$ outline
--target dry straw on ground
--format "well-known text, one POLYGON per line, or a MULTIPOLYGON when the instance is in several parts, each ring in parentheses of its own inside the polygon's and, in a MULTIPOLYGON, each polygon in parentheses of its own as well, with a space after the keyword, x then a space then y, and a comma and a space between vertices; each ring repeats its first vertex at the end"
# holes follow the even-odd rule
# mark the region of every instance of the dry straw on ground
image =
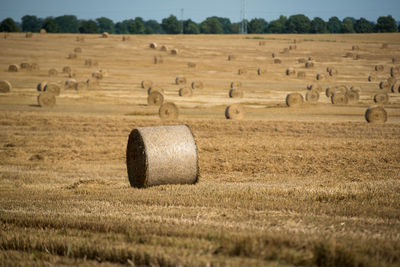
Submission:
POLYGON ((179 115, 179 109, 174 103, 170 102, 166 102, 162 104, 159 109, 159 117, 163 120, 174 120, 178 119, 179 115))
POLYGON ((153 82, 151 80, 144 80, 141 82, 141 86, 142 88, 148 90, 151 86, 152 88, 153 82))
POLYGON ((162 93, 158 91, 152 91, 148 96, 147 100, 148 104, 148 105, 153 106, 160 106, 162 105, 164 101, 164 97, 162 93))
POLYGON ((229 91, 229 97, 232 98, 242 98, 243 96, 243 91, 241 89, 237 88, 231 88, 229 91))
POLYGON ((385 49, 389 47, 389 44, 387 43, 382 43, 381 48, 381 49, 385 49))
POLYGON ((359 95, 358 91, 353 90, 349 90, 346 94, 347 100, 348 98, 348 103, 357 103, 359 100, 359 95))
POLYGON ((46 92, 54 94, 56 96, 60 95, 61 90, 59 85, 58 85, 55 83, 47 83, 44 88, 44 92, 45 90, 46 92))
POLYGON ((193 81, 191 85, 192 89, 203 89, 204 87, 204 85, 202 81, 193 81))
POLYGON ((400 62, 400 57, 395 57, 397 56, 393 57, 392 58, 392 63, 395 64, 399 62, 400 62))
POLYGON ((98 81, 95 79, 89 79, 85 82, 77 82, 75 85, 75 90, 80 91, 86 90, 88 88, 97 88, 99 85, 98 81))
POLYGON ((285 72, 287 76, 294 76, 296 73, 295 69, 291 67, 289 67, 285 72))
POLYGON ((72 71, 71 67, 69 66, 64 66, 62 70, 63 74, 64 73, 70 74, 72 71))
POLYGON ((161 93, 162 94, 164 94, 164 89, 158 86, 154 85, 150 87, 147 89, 148 96, 149 95, 153 92, 157 91, 161 93))
POLYGON ((185 125, 172 126, 140 127, 132 130, 129 136, 126 153, 126 162, 129 181, 131 186, 139 188, 147 187, 166 184, 194 184, 198 181, 199 173, 197 149, 193 135, 190 129, 185 125))
POLYGON ((179 96, 185 97, 189 97, 193 95, 193 90, 191 88, 187 87, 183 87, 179 89, 179 96))
POLYGON ((309 90, 306 94, 305 98, 308 103, 314 103, 318 102, 319 98, 319 92, 315 90, 309 90))
POLYGON ((44 107, 54 107, 56 104, 56 97, 53 93, 47 92, 42 92, 38 95, 37 99, 39 106, 44 107))
POLYGON ((0 80, 0 93, 7 93, 11 91, 12 87, 12 85, 10 84, 11 83, 5 80, 0 80))
POLYGON ((282 54, 290 53, 289 52, 289 48, 285 48, 281 51, 279 52, 282 54))
POLYGON ((374 98, 374 102, 377 104, 387 104, 389 101, 389 95, 386 93, 378 93, 376 94, 375 94, 374 98))
POLYGON ((302 105, 304 101, 302 94, 298 93, 291 93, 286 96, 286 105, 289 107, 297 107, 302 105))
POLYGON ((74 47, 74 52, 77 53, 81 53, 82 52, 82 48, 80 47, 76 47, 75 49, 74 47))
POLYGON ((8 72, 18 72, 19 70, 19 69, 18 65, 14 64, 10 64, 12 65, 9 65, 8 70, 8 72))
POLYGON ((266 44, 266 42, 264 41, 259 41, 259 46, 265 46, 266 44))
POLYGON ((236 103, 229 106, 225 109, 225 115, 226 119, 234 119, 232 120, 239 119, 243 119, 245 116, 245 111, 243 105, 239 103, 236 103))
POLYGON ((345 94, 340 92, 336 92, 331 95, 331 103, 337 105, 343 105, 348 103, 348 99, 347 94, 345 94))
POLYGON ((186 84, 187 82, 186 78, 184 76, 180 75, 178 75, 175 80, 175 83, 178 85, 186 84))
POLYGON ((370 123, 383 123, 387 121, 387 113, 385 109, 383 107, 379 106, 371 106, 370 108, 369 106, 365 113, 365 119, 370 123))
POLYGON ((85 39, 84 36, 77 36, 76 39, 77 42, 84 42, 85 39))
POLYGON ((50 70, 49 68, 48 74, 50 77, 53 76, 57 76, 58 75, 58 71, 56 69, 52 68, 50 70))

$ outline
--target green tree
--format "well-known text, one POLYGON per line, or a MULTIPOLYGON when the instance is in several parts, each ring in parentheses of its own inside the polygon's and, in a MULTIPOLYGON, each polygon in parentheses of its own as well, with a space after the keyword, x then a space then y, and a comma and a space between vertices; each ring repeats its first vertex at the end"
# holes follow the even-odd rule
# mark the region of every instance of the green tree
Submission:
POLYGON ((170 15, 168 18, 164 18, 162 21, 162 24, 161 24, 164 31, 168 34, 177 34, 181 33, 181 25, 180 23, 174 15, 170 15))
POLYGON ((85 21, 81 21, 79 29, 80 34, 81 33, 99 33, 99 29, 96 22, 92 20, 83 20, 85 21))
POLYGON ((351 18, 345 18, 342 23, 341 30, 342 33, 354 33, 354 27, 353 22, 351 18))
POLYGON ((127 24, 120 22, 119 22, 115 24, 115 33, 120 34, 127 34, 129 33, 127 24))
POLYGON ((310 32, 313 33, 328 33, 328 29, 327 24, 324 20, 318 17, 316 17, 311 21, 311 25, 310 32))
POLYGON ((200 23, 200 29, 201 33, 210 34, 222 34, 223 32, 223 27, 217 17, 210 17, 200 23))
POLYGON ((163 30, 160 24, 155 20, 149 20, 145 22, 146 32, 146 33, 150 33, 159 34, 163 33, 163 30))
POLYGON ((11 18, 5 18, 0 24, 0 32, 19 32, 20 30, 18 26, 16 25, 15 21, 11 18))
POLYGON ((279 19, 271 21, 268 25, 267 28, 267 32, 270 33, 286 33, 286 24, 288 20, 286 16, 281 15, 279 18, 279 19))
POLYGON ((144 21, 141 17, 137 17, 133 20, 128 20, 128 29, 130 33, 135 34, 144 34, 146 30, 145 23, 144 25, 144 21))
POLYGON ((189 20, 184 21, 183 25, 183 29, 185 34, 199 34, 200 32, 200 30, 198 24, 191 20, 192 19, 187 19, 189 20))
POLYGON ((61 31, 60 27, 56 20, 52 17, 48 17, 44 19, 42 26, 42 28, 46 30, 46 32, 51 33, 57 33, 61 32, 61 31))
POLYGON ((214 17, 217 18, 222 27, 223 33, 227 34, 231 33, 232 29, 232 24, 229 18, 218 17, 214 17))
POLYGON ((27 32, 39 32, 41 28, 42 22, 43 21, 35 16, 27 15, 26 15, 22 17, 22 31, 27 32))
POLYGON ((373 23, 369 21, 364 18, 357 19, 354 25, 354 28, 355 32, 360 33, 370 33, 374 32, 374 23, 373 23))
POLYGON ((255 18, 251 20, 250 21, 248 24, 248 33, 264 33, 267 31, 267 27, 268 25, 266 21, 264 19, 260 18, 255 18))
POLYGON ((398 26, 398 30, 400 33, 400 23, 398 26))
POLYGON ((376 28, 378 32, 396 32, 397 30, 396 22, 391 15, 387 15, 389 16, 382 16, 377 19, 377 21, 376 28))
POLYGON ((240 23, 232 23, 231 26, 231 33, 234 34, 238 34, 240 29, 240 23))
POLYGON ((341 31, 342 23, 339 19, 338 17, 332 17, 328 20, 327 25, 328 31, 331 33, 340 33, 341 31))
POLYGON ((98 27, 99 32, 103 32, 114 33, 115 31, 114 26, 114 22, 111 20, 105 17, 99 17, 101 18, 97 18, 96 20, 98 27))
POLYGON ((288 33, 310 33, 311 23, 309 19, 309 18, 302 14, 296 14, 298 15, 294 15, 290 16, 286 24, 286 26, 288 33))
POLYGON ((57 17, 55 19, 60 28, 60 32, 67 33, 78 33, 79 31, 79 22, 76 16, 72 15, 65 15, 57 17))

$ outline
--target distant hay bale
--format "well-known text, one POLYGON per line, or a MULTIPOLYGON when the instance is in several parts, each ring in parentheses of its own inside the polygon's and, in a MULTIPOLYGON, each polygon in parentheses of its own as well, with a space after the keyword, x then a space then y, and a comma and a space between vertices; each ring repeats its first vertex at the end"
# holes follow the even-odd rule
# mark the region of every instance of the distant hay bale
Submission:
POLYGON ((331 103, 337 105, 343 105, 348 103, 348 98, 346 94, 340 93, 336 93, 336 92, 331 95, 331 103))
POLYGON ((297 107, 302 105, 304 101, 304 100, 303 96, 299 93, 291 93, 286 96, 286 105, 289 107, 297 107))
POLYGON ((381 48, 381 49, 385 49, 389 47, 390 46, 386 43, 382 43, 381 48))
POLYGON ((43 81, 43 82, 38 83, 37 87, 37 91, 44 91, 44 89, 47 83, 47 81, 43 81))
POLYGON ((40 107, 54 107, 56 104, 56 97, 53 93, 47 92, 42 92, 38 95, 37 100, 40 107))
POLYGON ((154 86, 149 87, 147 90, 148 95, 150 95, 152 92, 157 91, 161 93, 162 94, 164 94, 164 89, 158 86, 152 85, 154 86))
POLYGON ((153 82, 151 80, 144 80, 141 82, 141 86, 142 88, 148 90, 151 86, 152 88, 153 82))
POLYGON ((295 69, 291 67, 289 67, 285 72, 287 76, 294 76, 296 73, 295 69))
POLYGON ((389 101, 389 97, 387 93, 377 93, 379 94, 375 94, 374 98, 374 102, 377 104, 387 104, 389 101))
POLYGON ((299 58, 298 61, 298 63, 303 64, 307 61, 306 60, 305 58, 299 58))
POLYGON ((390 86, 389 90, 393 84, 397 82, 397 79, 393 77, 389 77, 388 79, 387 77, 387 82, 388 82, 390 86))
POLYGON ((19 69, 18 65, 14 64, 10 64, 12 65, 9 65, 8 70, 8 72, 18 72, 19 70, 19 69))
POLYGON ((225 115, 226 119, 231 119, 235 120, 235 119, 239 120, 244 118, 245 116, 245 111, 243 105, 239 103, 236 103, 229 106, 225 109, 225 115))
POLYGON ((274 58, 274 64, 281 64, 282 62, 282 60, 278 58, 274 58))
POLYGON ((162 93, 158 91, 152 91, 148 96, 147 101, 149 106, 160 106, 162 105, 164 101, 164 97, 162 93))
POLYGON ((32 69, 32 67, 30 63, 26 62, 22 62, 20 65, 20 69, 22 70, 31 71, 32 69))
POLYGON ((309 56, 308 59, 308 61, 314 61, 315 59, 313 56, 309 56))
POLYGON ((196 67, 196 63, 192 62, 188 62, 188 67, 191 68, 195 68, 196 67))
POLYGON ((238 71, 238 75, 243 75, 248 73, 246 72, 248 72, 246 68, 240 68, 238 71))
POLYGON ((395 67, 391 67, 390 72, 391 77, 398 78, 400 75, 400 66, 393 66, 395 67))
POLYGON ((351 52, 347 52, 345 55, 346 58, 353 58, 354 56, 355 55, 351 52))
POLYGON ((344 94, 344 95, 348 92, 348 88, 346 86, 342 85, 338 86, 332 87, 330 87, 326 89, 326 96, 330 98, 334 94, 344 94))
POLYGON ((242 83, 239 81, 232 81, 230 85, 230 88, 241 88, 242 87, 242 83))
POLYGON ((379 84, 379 88, 383 90, 389 90, 391 86, 391 84, 387 81, 381 81, 379 84))
POLYGON ((33 36, 32 32, 26 32, 25 37, 28 38, 32 38, 33 36))
POLYGON ((109 37, 109 33, 107 32, 103 32, 101 37, 104 38, 108 38, 109 37))
POLYGON ((159 109, 159 117, 163 120, 174 120, 178 119, 179 115, 179 110, 177 106, 174 103, 170 102, 166 102, 162 104, 159 109))
POLYGON ((72 71, 71 67, 69 66, 64 66, 62 70, 63 74, 64 73, 70 74, 72 71))
POLYGON ((172 49, 170 53, 172 54, 170 55, 177 55, 179 52, 179 50, 175 48, 176 49, 172 49))
POLYGON ((57 96, 60 95, 61 89, 59 88, 61 87, 54 83, 47 83, 44 88, 44 91, 50 93, 51 93, 57 96))
POLYGON ((56 69, 52 68, 53 69, 49 69, 48 73, 50 77, 55 76, 59 75, 58 74, 58 71, 56 69))
POLYGON ((357 54, 353 56, 353 59, 356 60, 360 59, 363 57, 359 54, 357 54))
POLYGON ((370 106, 372 107, 368 107, 365 113, 365 119, 366 119, 368 123, 385 123, 387 120, 387 113, 385 109, 383 107, 379 106, 370 106))
POLYGON ((309 84, 307 87, 308 90, 314 90, 318 92, 322 92, 322 88, 319 84, 315 83, 311 83, 313 84, 309 84))
POLYGON ((258 68, 257 71, 258 76, 263 76, 267 73, 266 69, 262 68, 258 68))
POLYGON ((82 36, 77 36, 76 39, 77 42, 84 42, 85 38, 82 36))
POLYGON ((99 71, 95 71, 97 72, 93 72, 91 76, 94 78, 99 80, 103 79, 103 74, 99 71))
POLYGON ((187 87, 183 87, 179 89, 179 96, 184 97, 189 97, 193 95, 193 90, 191 88, 187 87))
POLYGON ((203 89, 204 85, 202 81, 193 81, 191 85, 192 89, 203 89))
POLYGON ((69 53, 67 57, 67 59, 77 59, 77 54, 75 53, 69 53))
POLYGON ((80 81, 77 85, 76 90, 83 90, 88 88, 91 89, 97 89, 100 85, 98 80, 93 78, 89 78, 86 82, 87 83, 80 83, 80 81))
POLYGON ((232 55, 228 55, 228 61, 231 61, 236 59, 236 56, 232 55))
POLYGON ((129 182, 132 187, 141 188, 148 188, 146 187, 168 184, 194 184, 198 182, 199 172, 197 149, 194 137, 189 127, 185 125, 171 126, 141 127, 132 130, 129 136, 126 153, 126 160, 129 182))
POLYGON ((306 72, 302 71, 298 71, 297 74, 297 78, 306 78, 306 72))
POLYGON ((264 41, 259 41, 259 46, 265 46, 266 44, 266 42, 264 41))
POLYGON ((175 80, 175 83, 178 85, 186 84, 187 82, 186 78, 184 76, 180 75, 178 75, 175 80))
POLYGON ((150 43, 149 46, 151 49, 156 49, 157 48, 157 44, 153 42, 154 43, 150 43))
POLYGON ((289 52, 289 48, 285 48, 281 51, 279 52, 282 54, 290 53, 289 52))
POLYGON ((319 92, 315 90, 311 90, 307 92, 305 98, 308 103, 314 103, 318 102, 319 98, 319 92))
POLYGON ((314 62, 309 60, 307 62, 306 60, 305 67, 308 68, 313 68, 314 66, 314 62))
POLYGON ((326 78, 326 76, 325 75, 321 73, 317 73, 316 78, 316 80, 321 81, 321 80, 325 80, 326 78))
POLYGON ((377 78, 375 74, 370 74, 368 77, 368 81, 371 82, 375 81, 377 78))
POLYGON ((271 52, 271 57, 274 58, 276 57, 274 56, 276 56, 274 52, 272 54, 271 52))
POLYGON ((88 58, 90 59, 85 59, 85 61, 84 65, 88 67, 94 66, 98 66, 98 62, 95 60, 88 58))
POLYGON ((374 67, 375 71, 379 72, 383 72, 384 70, 384 66, 382 65, 377 65, 374 67))
POLYGON ((130 36, 123 36, 122 39, 122 41, 129 41, 130 40, 130 36))
POLYGON ((40 34, 46 34, 47 33, 46 29, 42 28, 40 31, 40 34))
POLYGON ((333 76, 337 76, 338 74, 338 70, 336 68, 332 68, 329 72, 329 75, 333 77, 333 76))
POLYGON ((74 52, 77 53, 81 53, 82 52, 82 48, 80 47, 76 47, 75 49, 74 47, 74 52))
POLYGON ((75 89, 77 82, 75 79, 67 79, 65 82, 65 88, 68 89, 75 89))
POLYGON ((394 93, 400 93, 400 81, 396 81, 392 86, 391 90, 393 94, 394 93))
POLYGON ((359 86, 351 86, 350 88, 350 92, 351 91, 359 93, 361 92, 361 87, 359 86))
POLYGON ((12 87, 11 83, 5 80, 0 80, 0 93, 7 93, 11 91, 12 87))
POLYGON ((244 95, 242 90, 238 88, 231 88, 229 91, 229 97, 232 98, 243 98, 243 94, 244 95))
POLYGON ((293 50, 297 49, 297 46, 295 45, 290 45, 289 48, 289 50, 293 50))
POLYGON ((358 45, 353 45, 352 48, 353 51, 359 51, 360 49, 358 45))
POLYGON ((34 71, 39 71, 40 69, 39 64, 37 63, 32 63, 31 66, 31 70, 34 71))
POLYGON ((346 94, 347 100, 348 98, 348 103, 357 103, 359 100, 359 93, 357 91, 349 90, 346 94))
POLYGON ((392 63, 395 64, 400 62, 400 57, 392 57, 392 63))
POLYGON ((168 51, 168 47, 166 45, 162 45, 160 49, 162 51, 168 51))
POLYGON ((154 64, 162 64, 164 61, 162 56, 160 55, 156 56, 155 55, 153 60, 154 64))

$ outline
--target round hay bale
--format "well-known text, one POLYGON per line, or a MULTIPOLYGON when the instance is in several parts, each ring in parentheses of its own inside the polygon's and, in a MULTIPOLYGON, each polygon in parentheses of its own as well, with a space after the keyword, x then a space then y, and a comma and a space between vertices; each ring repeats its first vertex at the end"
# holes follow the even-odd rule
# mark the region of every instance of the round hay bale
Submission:
POLYGON ((31 66, 31 70, 34 71, 39 71, 40 69, 39 64, 37 63, 32 63, 31 66))
POLYGON ((64 73, 70 74, 72 71, 71 67, 69 66, 64 66, 62 70, 63 74, 64 73))
POLYGON ((179 115, 179 110, 177 106, 174 103, 170 102, 166 102, 160 106, 159 113, 159 117, 163 120, 174 120, 178 119, 179 115))
POLYGON ((395 67, 391 67, 390 72, 391 77, 392 77, 396 78, 400 76, 400 66, 393 66, 395 67))
POLYGON ((196 144, 192 133, 189 127, 185 125, 173 126, 139 127, 131 131, 128 141, 126 153, 126 160, 129 182, 132 187, 140 188, 168 184, 193 184, 197 183, 199 175, 198 157, 196 144))
POLYGON ((84 65, 89 67, 93 65, 93 60, 91 59, 85 59, 85 61, 84 65))
POLYGON ((383 90, 389 90, 391 88, 391 84, 387 81, 381 81, 379 84, 379 88, 383 90))
POLYGON ((289 53, 289 48, 285 48, 279 53, 284 54, 289 53))
POLYGON ((289 45, 289 50, 293 50, 297 49, 297 46, 295 45, 289 45))
POLYGON ((265 46, 266 44, 266 42, 264 41, 259 41, 259 46, 265 46))
POLYGON ((225 115, 226 119, 243 119, 245 116, 245 111, 243 105, 239 103, 236 103, 229 106, 225 109, 225 115))
POLYGON ((102 38, 108 38, 109 37, 109 33, 107 32, 103 32, 102 34, 102 38))
POLYGON ((126 41, 130 40, 130 37, 128 36, 122 36, 122 41, 126 41))
POLYGON ((154 43, 150 43, 149 46, 151 49, 156 49, 157 48, 157 44, 153 42, 154 43))
POLYGON ((321 81, 321 80, 325 80, 326 76, 324 74, 320 73, 319 72, 316 76, 316 80, 321 81))
POLYGON ((0 93, 7 93, 11 91, 12 87, 12 86, 8 81, 4 80, 0 80, 0 93))
POLYGON ((375 74, 370 74, 368 77, 368 81, 371 82, 375 81, 377 77, 376 76, 375 74))
POLYGON ((85 38, 82 36, 77 36, 76 39, 77 42, 84 42, 85 38))
POLYGON ((346 86, 342 85, 340 86, 330 87, 326 89, 326 95, 327 97, 331 97, 334 94, 343 94, 345 95, 347 93, 348 89, 346 86))
POLYGON ((40 34, 46 34, 47 33, 46 29, 42 28, 40 31, 40 34))
POLYGON ((58 84, 52 83, 47 83, 44 88, 44 91, 50 93, 51 93, 57 96, 60 95, 60 90, 61 92, 60 86, 56 85, 58 84))
POLYGON ((43 81, 43 82, 38 83, 37 87, 37 91, 44 91, 44 89, 47 83, 47 81, 43 81))
POLYGON ((160 55, 156 56, 155 55, 153 60, 154 64, 161 64, 165 61, 163 61, 163 57, 160 55))
POLYGON ((282 60, 278 58, 274 58, 274 64, 281 64, 282 62, 282 60))
POLYGON ((315 59, 313 56, 309 56, 308 59, 308 61, 314 61, 315 59))
POLYGON ((306 72, 302 71, 298 71, 297 74, 297 78, 306 78, 306 72))
POLYGON ((77 58, 77 54, 75 53, 69 53, 67 57, 67 59, 76 59, 77 58))
POLYGON ((75 89, 77 82, 75 79, 67 79, 65 82, 65 88, 68 89, 75 89))
POLYGON ((382 65, 376 65, 374 68, 375 71, 379 72, 383 72, 384 70, 384 66, 382 65))
POLYGON ((243 75, 248 73, 246 72, 248 72, 246 68, 240 68, 238 71, 238 75, 243 75))
POLYGON ((299 58, 298 61, 298 63, 303 64, 307 61, 306 60, 305 58, 299 58))
POLYGON ((177 55, 179 53, 178 49, 172 49, 171 51, 171 55, 177 55))
POLYGON ((203 89, 204 86, 202 81, 193 81, 191 85, 192 89, 203 89))
POLYGON ((314 90, 311 90, 307 92, 305 98, 308 103, 314 103, 318 102, 319 98, 319 94, 318 91, 314 90))
POLYGON ((168 51, 168 47, 166 45, 162 45, 160 49, 162 51, 168 51))
POLYGON ((18 72, 19 70, 19 69, 18 65, 14 64, 10 64, 12 65, 9 65, 8 70, 8 72, 18 72))
POLYGON ((191 88, 187 87, 183 87, 179 89, 179 96, 184 97, 189 97, 193 95, 193 90, 191 88))
POLYGON ((359 93, 357 91, 349 90, 346 94, 347 100, 348 98, 348 103, 357 103, 359 100, 359 93))
POLYGON ((389 77, 387 80, 387 81, 390 85, 390 88, 394 83, 398 82, 396 81, 398 80, 393 77, 389 77))
POLYGON ((289 67, 285 72, 287 76, 294 76, 296 73, 295 69, 291 67, 289 67))
POLYGON ((77 53, 81 53, 82 52, 82 48, 80 47, 76 47, 75 49, 74 47, 74 52, 77 53))
POLYGON ((365 113, 365 119, 366 119, 368 123, 385 123, 387 120, 387 113, 385 109, 383 107, 379 106, 370 106, 372 107, 368 107, 365 113))
POLYGON ((306 68, 313 68, 314 66, 314 62, 309 60, 307 62, 306 60, 305 67, 306 68))
POLYGON ((351 91, 359 93, 361 92, 361 87, 359 86, 351 86, 350 88, 350 92, 351 91))
POLYGON ((88 80, 87 78, 86 84, 84 87, 82 84, 82 88, 78 88, 77 86, 76 90, 83 90, 87 88, 92 89, 96 89, 100 87, 100 85, 99 80, 91 78, 89 78, 88 80))
POLYGON ((235 88, 231 88, 229 91, 229 97, 232 98, 243 98, 243 91, 241 89, 235 88))
POLYGON ((322 92, 323 91, 321 86, 320 85, 316 83, 312 83, 313 84, 309 84, 307 87, 308 90, 314 90, 318 92, 322 92))
POLYGON ((330 76, 335 76, 339 73, 338 72, 336 68, 332 68, 328 71, 330 76))
POLYGON ((148 105, 155 106, 160 106, 162 105, 164 101, 164 97, 162 93, 158 91, 152 91, 148 96, 147 100, 148 104, 148 105))
POLYGON ((294 107, 301 106, 303 104, 304 100, 303 96, 299 93, 291 93, 286 96, 286 105, 289 107, 294 107))
POLYGON ((241 88, 242 87, 242 83, 239 81, 233 81, 232 83, 231 81, 230 88, 241 88))
POLYGON ((266 74, 267 73, 266 69, 260 68, 257 69, 257 74, 260 76, 262 76, 266 74))
POLYGON ((144 80, 141 82, 141 86, 142 88, 148 90, 151 86, 152 88, 153 82, 151 80, 144 80))
POLYGON ((347 52, 345 55, 346 58, 353 58, 354 56, 355 55, 351 52, 347 52))
POLYGON ((32 67, 30 63, 26 62, 22 62, 20 65, 20 69, 22 70, 31 71, 32 67))
POLYGON ((54 107, 56 104, 56 97, 53 93, 47 92, 42 92, 38 95, 37 99, 39 106, 44 107, 54 107))
POLYGON ((187 82, 186 78, 184 76, 180 75, 176 77, 175 82, 178 86, 179 85, 186 84, 187 82))
POLYGON ((228 55, 228 61, 231 61, 236 59, 236 56, 232 55, 228 55))
POLYGON ((393 84, 391 89, 393 93, 400 93, 400 81, 398 81, 393 84))
POLYGON ((99 80, 103 79, 103 73, 99 71, 94 72, 92 73, 92 77, 99 80))
POLYGON ((352 48, 353 51, 359 51, 360 49, 358 45, 353 45, 352 48))
POLYGON ((385 49, 389 47, 390 46, 386 43, 384 43, 381 45, 381 49, 385 49))
POLYGON ((275 58, 276 54, 275 56, 275 53, 271 53, 271 57, 274 58, 275 58))
POLYGON ((360 59, 363 57, 359 54, 357 54, 353 56, 353 59, 356 60, 360 59))
POLYGON ((389 97, 387 93, 377 93, 379 94, 375 94, 374 98, 374 102, 378 104, 387 104, 389 100, 389 97))
POLYGON ((58 75, 58 71, 56 69, 52 68, 53 69, 49 69, 48 74, 50 76, 57 76, 58 75))
POLYGON ((392 63, 395 64, 399 62, 400 61, 400 57, 392 57, 392 63))
POLYGON ((195 68, 196 67, 196 63, 192 62, 188 62, 188 67, 191 68, 195 68))
POLYGON ((333 93, 331 96, 331 103, 337 105, 343 105, 348 103, 348 98, 346 94, 340 93, 333 93))
POLYGON ((164 94, 164 89, 158 86, 151 86, 151 88, 150 86, 147 90, 149 96, 152 92, 157 91, 163 94, 164 94))
POLYGON ((33 36, 32 32, 26 32, 25 37, 28 38, 32 38, 33 36))

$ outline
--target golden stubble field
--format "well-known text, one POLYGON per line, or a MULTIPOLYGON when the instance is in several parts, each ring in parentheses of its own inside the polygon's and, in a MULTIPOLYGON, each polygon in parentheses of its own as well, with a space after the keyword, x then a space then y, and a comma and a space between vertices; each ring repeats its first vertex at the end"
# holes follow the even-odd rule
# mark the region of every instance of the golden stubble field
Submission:
POLYGON ((399 266, 400 260, 400 94, 388 91, 389 102, 383 105, 389 115, 385 124, 368 124, 364 117, 366 108, 374 104, 373 96, 382 91, 378 84, 390 77, 393 57, 400 57, 400 34, 339 35, 218 35, 178 36, 164 35, 130 36, 130 40, 122 41, 122 36, 84 35, 84 42, 76 42, 77 35, 36 34, 26 39, 24 34, 11 34, 5 39, 0 39, 0 79, 9 81, 13 87, 10 93, 0 93, 0 266, 86 265, 219 266, 311 265, 334 266, 399 266), (200 180, 197 185, 165 185, 142 190, 129 187, 125 161, 126 144, 130 131, 137 126, 171 125, 188 124, 194 133, 199 152, 200 180), (357 86, 361 88, 359 102, 334 106, 322 91, 318 103, 292 108, 286 107, 285 98, 288 93, 298 92, 305 96, 307 84, 315 83, 317 73, 324 73, 328 78, 318 82, 323 90, 334 85, 357 86), (145 79, 164 89, 165 100, 178 104, 181 113, 178 121, 162 122, 158 117, 158 107, 147 106, 147 92, 139 85, 145 79), (63 85, 69 76, 62 72, 63 66, 70 66, 77 81, 86 81, 97 69, 107 70, 98 87, 81 90, 64 89, 63 85), (54 108, 38 107, 36 85, 44 81, 57 83, 63 88, 54 108), (175 77, 183 74, 189 83, 202 80, 204 88, 194 90, 193 97, 179 97, 175 77), (246 116, 244 120, 225 120, 225 106, 239 102, 245 106, 246 116), (40 71, 8 72, 8 65, 23 63, 39 63, 40 71), (231 81, 241 81, 244 98, 229 99, 228 94, 231 81), (307 73, 305 78, 289 77, 284 73, 288 67, 307 73), (314 57, 315 67, 306 69, 297 59, 314 57), (162 44, 179 50, 178 56, 159 50, 162 44), (335 67, 339 74, 330 78, 326 72, 327 67, 335 67), (66 59, 78 46, 82 50, 75 59, 66 59), (86 58, 98 62, 98 66, 84 66, 86 58), (49 68, 57 68, 58 76, 48 77, 49 68), (153 57, 163 56, 163 64, 154 64, 153 57), (295 43, 296 48, 286 53, 279 53, 295 43), (256 75, 258 67, 267 70, 263 76, 256 75), (283 61, 274 65, 273 53, 283 61), (158 43, 158 49, 149 49, 150 42, 158 43), (375 71, 375 65, 383 65, 384 71, 375 71), (247 74, 238 75, 238 69, 247 69, 247 74), (378 78, 370 83, 367 78, 372 74, 378 78), (344 57, 351 52, 360 58, 344 57), (360 49, 352 52, 352 45, 358 45, 360 49), (389 48, 381 49, 382 43, 387 43, 389 48), (234 55, 234 60, 228 61, 228 55, 234 55))

